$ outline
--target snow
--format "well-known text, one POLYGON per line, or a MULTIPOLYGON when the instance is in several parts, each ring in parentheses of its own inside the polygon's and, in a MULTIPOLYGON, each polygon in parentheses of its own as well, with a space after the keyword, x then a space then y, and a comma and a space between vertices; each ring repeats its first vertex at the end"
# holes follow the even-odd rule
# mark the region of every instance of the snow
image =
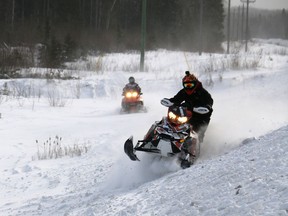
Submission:
MULTIPOLYGON (((72 65, 72 72, 79 75, 82 79, 57 81, 32 79, 10 80, 0 80, 0 90, 5 82, 14 89, 14 97, 0 97, 0 173, 0 215, 19 215, 23 216, 44 215, 90 216, 95 215, 182 215, 288 215, 288 96, 288 52, 287 41, 260 40, 248 45, 253 46, 248 54, 240 54, 244 61, 248 61, 246 57, 261 53, 261 58, 256 68, 252 68, 233 70, 228 68, 230 56, 223 54, 204 54, 176 52, 161 50, 146 53, 146 72, 135 72, 140 58, 138 53, 120 54, 111 54, 103 57, 101 72, 86 71, 85 62, 72 65), (187 69, 195 72, 214 99, 214 112, 201 149, 201 156, 191 168, 182 171, 174 161, 160 160, 144 153, 139 154, 140 162, 130 161, 123 151, 123 145, 126 139, 133 135, 135 141, 142 138, 153 123, 166 115, 166 108, 160 105, 160 99, 174 96, 181 88, 181 79, 187 69), (148 109, 148 113, 119 114, 121 101, 121 89, 132 74, 143 90, 144 103, 148 109), (43 150, 43 142, 60 140, 63 146, 84 146, 89 149, 80 156, 66 156, 55 159, 37 160, 37 149, 43 150), (30 97, 26 98, 16 93, 19 87, 29 93, 30 97), (61 106, 50 106, 52 100, 61 106)), ((90 65, 98 61, 90 57, 88 60, 90 65)))

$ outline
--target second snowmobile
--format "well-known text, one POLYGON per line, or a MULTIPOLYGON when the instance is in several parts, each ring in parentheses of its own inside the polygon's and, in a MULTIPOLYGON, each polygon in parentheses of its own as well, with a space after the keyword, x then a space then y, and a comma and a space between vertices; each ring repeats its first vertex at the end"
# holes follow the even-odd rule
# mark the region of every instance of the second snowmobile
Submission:
POLYGON ((124 92, 123 91, 123 96, 121 104, 121 113, 127 113, 144 111, 145 113, 146 109, 144 106, 143 98, 142 97, 142 93, 139 92, 135 90, 131 89, 131 90, 124 92))

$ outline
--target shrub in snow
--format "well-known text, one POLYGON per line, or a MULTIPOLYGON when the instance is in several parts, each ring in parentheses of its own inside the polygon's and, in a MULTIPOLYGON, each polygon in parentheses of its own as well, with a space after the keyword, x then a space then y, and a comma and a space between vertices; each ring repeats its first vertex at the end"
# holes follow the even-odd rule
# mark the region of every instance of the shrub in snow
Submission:
POLYGON ((51 138, 51 137, 42 144, 37 140, 36 139, 37 149, 37 153, 36 157, 31 158, 34 160, 38 160, 55 159, 60 158, 66 156, 74 157, 75 156, 80 156, 84 153, 87 153, 89 146, 85 145, 86 144, 82 145, 75 144, 72 146, 64 146, 62 143, 62 137, 60 137, 56 135, 54 139, 51 138))

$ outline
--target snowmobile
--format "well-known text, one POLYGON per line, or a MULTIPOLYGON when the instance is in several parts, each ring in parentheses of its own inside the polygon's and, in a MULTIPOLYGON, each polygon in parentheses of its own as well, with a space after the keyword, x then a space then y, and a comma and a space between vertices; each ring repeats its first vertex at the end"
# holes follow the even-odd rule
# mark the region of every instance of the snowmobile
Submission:
POLYGON ((146 109, 144 106, 143 98, 142 97, 142 93, 139 92, 132 89, 129 90, 122 93, 123 96, 121 104, 121 113, 129 113, 133 112, 146 111, 146 109))
MULTIPOLYGON (((197 133, 193 130, 193 126, 188 123, 193 113, 185 107, 181 106, 176 106, 166 100, 162 100, 161 104, 168 107, 168 112, 167 116, 163 117, 161 121, 156 121, 150 128, 145 136, 143 140, 139 140, 134 148, 133 141, 133 136, 126 140, 124 147, 124 151, 132 161, 140 161, 136 154, 137 151, 140 151, 156 155, 160 157, 173 158, 177 157, 177 161, 183 169, 190 167, 195 161, 199 157, 200 151, 200 145, 197 133)), ((200 109, 204 112, 205 107, 201 107, 200 109)), ((208 112, 208 108, 206 111, 208 112)))

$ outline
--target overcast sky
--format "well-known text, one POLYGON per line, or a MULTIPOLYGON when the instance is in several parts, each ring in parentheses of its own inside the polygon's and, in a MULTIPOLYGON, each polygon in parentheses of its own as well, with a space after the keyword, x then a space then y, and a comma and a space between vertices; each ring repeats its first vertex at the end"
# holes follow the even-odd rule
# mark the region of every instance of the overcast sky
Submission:
MULTIPOLYGON (((254 3, 251 3, 251 7, 259 8, 264 9, 281 9, 285 8, 287 11, 288 7, 288 0, 254 0, 250 0, 250 2, 255 1, 254 3)), ((231 6, 236 6, 244 4, 239 0, 231 0, 231 6)), ((246 2, 246 0, 242 0, 242 1, 246 2)), ((228 2, 228 0, 226 0, 224 1, 228 2)))

